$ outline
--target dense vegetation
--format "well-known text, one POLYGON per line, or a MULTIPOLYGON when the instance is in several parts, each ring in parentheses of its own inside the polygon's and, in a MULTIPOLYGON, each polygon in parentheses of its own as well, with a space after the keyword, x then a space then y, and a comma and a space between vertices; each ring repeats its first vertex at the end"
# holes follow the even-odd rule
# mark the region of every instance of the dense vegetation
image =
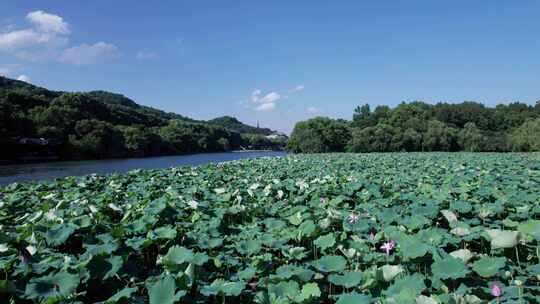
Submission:
POLYGON ((433 105, 421 102, 403 103, 392 109, 387 106, 378 106, 372 111, 369 105, 360 106, 355 109, 352 121, 336 120, 319 117, 297 123, 289 141, 289 147, 292 151, 310 153, 351 151, 356 152, 426 151, 491 151, 495 152, 518 151, 540 151, 540 101, 534 107, 521 103, 502 104, 493 108, 487 107, 479 103, 469 102, 458 104, 441 103, 433 105))
POLYGON ((29 184, 13 184, 0 190, 0 299, 21 303, 149 303, 153 304, 186 303, 248 303, 271 304, 302 303, 421 303, 540 303, 540 154, 409 153, 405 154, 352 154, 306 155, 267 159, 247 160, 215 165, 134 172, 104 176, 95 175, 29 184))
POLYGON ((208 123, 213 125, 217 125, 236 132, 246 134, 250 134, 269 135, 275 133, 271 129, 255 127, 247 125, 237 120, 236 118, 228 116, 224 116, 222 117, 216 118, 208 121, 208 123))
POLYGON ((235 149, 281 149, 285 142, 268 139, 264 136, 273 132, 268 129, 261 129, 243 124, 234 118, 220 118, 208 122, 195 120, 179 115, 140 105, 122 95, 101 91, 82 93, 70 93, 49 91, 23 82, 0 77, 0 142, 3 148, 0 154, 0 159, 14 159, 20 156, 32 156, 54 155, 63 159, 78 158, 102 158, 219 151, 225 151, 235 149), (56 144, 25 146, 16 144, 22 138, 45 138, 56 144))

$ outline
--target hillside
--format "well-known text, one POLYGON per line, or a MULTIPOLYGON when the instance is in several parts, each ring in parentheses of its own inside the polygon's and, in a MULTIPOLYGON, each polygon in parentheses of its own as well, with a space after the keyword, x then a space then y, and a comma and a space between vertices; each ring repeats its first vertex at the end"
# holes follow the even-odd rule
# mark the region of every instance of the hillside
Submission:
POLYGON ((270 129, 266 128, 260 128, 247 125, 239 121, 235 118, 230 116, 223 116, 207 121, 210 124, 220 126, 239 133, 254 134, 269 135, 276 132, 270 129))
POLYGON ((79 92, 75 93, 54 91, 32 85, 21 81, 0 77, 0 143, 10 147, 0 152, 0 159, 32 160, 53 159, 79 159, 138 156, 187 153, 225 151, 235 149, 250 148, 255 145, 259 148, 276 149, 280 148, 275 143, 265 139, 257 138, 256 144, 250 142, 252 138, 251 134, 269 134, 274 131, 267 129, 261 129, 244 124, 232 117, 228 120, 235 123, 225 123, 221 117, 210 122, 196 120, 185 116, 141 105, 123 95, 104 91, 79 92), (33 144, 20 144, 23 138, 37 139, 42 138, 48 139, 46 144, 30 140, 33 144), (241 136, 248 132, 251 136, 241 136))

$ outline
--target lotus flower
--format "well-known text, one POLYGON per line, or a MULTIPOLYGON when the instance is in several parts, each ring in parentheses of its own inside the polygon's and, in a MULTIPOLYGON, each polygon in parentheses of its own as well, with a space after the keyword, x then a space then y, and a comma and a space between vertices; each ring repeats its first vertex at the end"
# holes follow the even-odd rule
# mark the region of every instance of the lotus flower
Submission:
POLYGON ((503 292, 501 287, 500 287, 498 283, 493 283, 490 288, 490 290, 491 294, 495 297, 499 297, 501 296, 503 292))
POLYGON ((326 203, 327 199, 323 197, 320 198, 320 203, 324 203, 322 204, 326 203))
POLYGON ((355 214, 356 213, 351 213, 348 217, 347 221, 348 221, 349 225, 350 223, 351 225, 356 223, 357 221, 358 223, 359 217, 360 219, 359 215, 355 214))
POLYGON ((385 251, 387 255, 389 255, 391 251, 395 248, 396 244, 397 243, 393 240, 390 240, 390 241, 383 243, 383 245, 379 248, 384 251, 385 251))
POLYGON ((369 235, 369 240, 371 241, 375 240, 375 235, 372 231, 369 235))

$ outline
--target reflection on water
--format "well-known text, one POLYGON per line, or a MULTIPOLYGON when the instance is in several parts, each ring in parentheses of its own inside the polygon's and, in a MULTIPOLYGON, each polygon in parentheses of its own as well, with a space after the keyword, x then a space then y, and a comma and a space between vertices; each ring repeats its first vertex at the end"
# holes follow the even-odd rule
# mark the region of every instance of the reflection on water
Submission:
POLYGON ((0 166, 0 185, 6 185, 15 182, 24 182, 36 180, 44 180, 70 176, 80 176, 95 173, 102 174, 116 172, 124 172, 136 169, 155 169, 166 168, 185 165, 198 165, 208 163, 213 163, 248 158, 252 158, 270 156, 282 156, 287 153, 281 152, 259 151, 261 152, 237 152, 215 153, 170 156, 128 159, 121 159, 86 161, 57 162, 15 165, 0 166))

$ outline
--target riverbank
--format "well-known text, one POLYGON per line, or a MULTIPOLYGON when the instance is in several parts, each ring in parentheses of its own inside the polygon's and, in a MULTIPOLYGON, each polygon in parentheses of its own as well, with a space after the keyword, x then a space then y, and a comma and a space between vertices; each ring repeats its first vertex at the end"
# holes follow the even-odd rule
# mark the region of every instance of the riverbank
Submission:
POLYGON ((0 166, 0 185, 4 185, 15 182, 24 182, 42 180, 48 180, 61 177, 72 176, 78 176, 95 173, 104 174, 116 172, 125 172, 136 169, 160 169, 188 165, 199 165, 207 163, 214 163, 249 158, 255 158, 269 156, 283 156, 288 153, 280 151, 246 151, 241 153, 233 152, 207 153, 137 158, 96 160, 76 161, 65 161, 41 163, 17 164, 0 166))

